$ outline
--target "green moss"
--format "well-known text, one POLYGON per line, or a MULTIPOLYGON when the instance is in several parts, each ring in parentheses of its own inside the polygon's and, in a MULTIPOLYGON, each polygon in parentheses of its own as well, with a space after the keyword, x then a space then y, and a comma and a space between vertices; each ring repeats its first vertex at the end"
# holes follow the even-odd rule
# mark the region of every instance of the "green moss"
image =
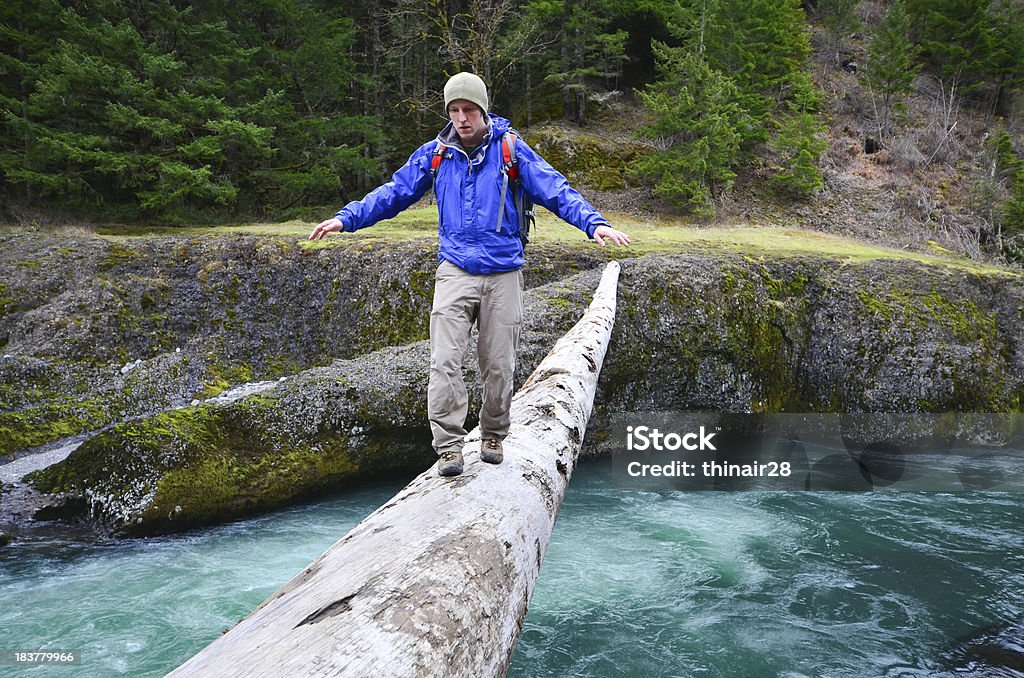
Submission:
POLYGON ((644 147, 636 143, 626 143, 616 140, 624 137, 596 134, 554 125, 548 125, 531 130, 529 142, 554 166, 565 172, 572 183, 585 185, 600 190, 621 190, 626 188, 626 176, 627 168, 638 153, 643 152, 644 147))
POLYGON ((18 304, 17 300, 9 296, 10 292, 8 286, 0 282, 0 316, 2 316, 15 311, 18 309, 18 304))
POLYGON ((195 397, 199 399, 213 398, 233 386, 254 381, 255 377, 255 371, 253 365, 245 362, 235 363, 225 363, 216 356, 208 356, 210 362, 203 381, 204 387, 195 397))
POLYGON ((272 355, 264 358, 261 376, 266 379, 296 374, 306 367, 290 356, 284 355, 272 355))
POLYGON ((955 303, 934 289, 923 295, 915 294, 907 291, 889 289, 882 291, 862 289, 856 293, 866 313, 890 323, 895 322, 915 330, 938 326, 950 331, 959 341, 968 342, 992 339, 998 331, 996 313, 982 310, 973 300, 956 299, 955 303))
MULTIPOLYGON (((420 275, 409 275, 408 282, 395 278, 381 281, 380 287, 373 291, 375 304, 369 304, 366 299, 355 300, 355 306, 367 316, 359 325, 360 347, 371 350, 386 346, 401 345, 428 338, 429 334, 429 312, 433 290, 433 273, 420 271, 420 275)), ((329 318, 325 316, 324 323, 329 318)))
POLYGON ((341 282, 339 278, 334 278, 331 283, 331 287, 326 298, 325 311, 326 312, 333 307, 339 296, 341 289, 341 282))
MULTIPOLYGON (((982 308, 973 299, 957 297, 954 301, 935 288, 923 293, 888 288, 857 291, 857 296, 865 313, 883 323, 882 331, 908 331, 912 342, 924 334, 940 342, 939 349, 945 351, 945 341, 971 348, 974 353, 970 364, 959 363, 951 365, 947 377, 952 380, 952 392, 947 400, 935 403, 927 398, 918 398, 913 405, 919 410, 930 412, 952 409, 959 411, 1007 411, 1015 408, 1013 394, 1008 392, 1006 366, 1010 359, 1011 350, 1000 335, 996 313, 982 308)), ((876 361, 879 356, 863 354, 863 361, 876 361)))
POLYGON ((123 246, 116 242, 111 242, 106 257, 99 262, 98 268, 101 270, 108 270, 116 267, 128 261, 138 258, 138 253, 123 246))
POLYGON ((412 289, 416 293, 425 298, 432 299, 433 290, 435 278, 435 270, 432 265, 426 268, 414 269, 409 273, 410 285, 412 289))
POLYGON ((556 309, 562 312, 567 312, 575 308, 575 304, 567 298, 559 296, 550 296, 546 298, 547 303, 556 309))
POLYGON ((896 310, 889 301, 866 289, 857 290, 857 296, 862 306, 867 314, 880 318, 886 322, 891 322, 896 310))
POLYGON ((941 295, 938 291, 932 290, 922 301, 922 305, 927 313, 927 321, 937 321, 950 329, 957 338, 964 342, 981 341, 988 341, 996 337, 998 329, 997 319, 994 312, 983 311, 973 300, 958 299, 955 303, 941 295))
MULTIPOLYGON (((604 250, 610 258, 621 258, 657 252, 744 253, 770 254, 776 257, 827 257, 837 265, 883 259, 912 261, 985 275, 1021 278, 1020 271, 978 263, 933 247, 926 253, 886 248, 820 232, 775 225, 774 222, 694 228, 691 219, 669 217, 653 219, 605 211, 612 223, 632 235, 633 243, 628 250, 611 247, 604 250)), ((119 226, 98 230, 109 242, 120 243, 128 237, 190 235, 199 238, 231 234, 250 234, 276 238, 294 238, 288 245, 307 250, 365 245, 371 250, 379 247, 382 240, 422 240, 430 247, 436 247, 437 207, 433 205, 406 210, 394 218, 353 234, 333 235, 317 242, 306 239, 315 223, 296 221, 277 223, 251 223, 228 226, 161 227, 119 226)), ((537 248, 549 241, 557 241, 581 248, 594 248, 593 243, 580 237, 579 231, 541 208, 537 210, 539 226, 532 247, 537 248)), ((183 261, 192 259, 191 246, 182 245, 175 254, 183 261)))
POLYGON ((809 277, 801 271, 792 271, 787 275, 777 277, 759 260, 748 259, 749 267, 723 267, 726 273, 721 282, 722 294, 733 302, 723 304, 723 326, 725 330, 725 342, 738 369, 752 377, 758 386, 748 407, 755 412, 802 411, 814 405, 801 390, 795 378, 795 365, 803 350, 808 326, 806 289, 809 277))
POLYGON ((101 486, 107 491, 123 494, 129 491, 133 479, 141 470, 154 471, 166 466, 176 456, 214 445, 210 424, 217 414, 213 408, 192 407, 161 413, 146 419, 123 423, 86 441, 63 462, 34 473, 25 478, 43 492, 78 492, 84 489, 101 486))
POLYGON ((630 290, 620 303, 618 327, 629 328, 615 334, 629 338, 612 355, 620 353, 629 357, 607 363, 601 379, 612 399, 624 401, 629 408, 633 397, 643 404, 649 397, 643 389, 656 389, 667 404, 682 406, 692 397, 716 399, 717 393, 697 393, 692 384, 720 378, 722 389, 750 393, 750 401, 736 404, 752 411, 808 411, 838 408, 831 400, 812 397, 808 386, 800 381, 798 369, 809 335, 813 295, 809 289, 818 272, 815 265, 802 265, 798 262, 763 260, 757 257, 724 259, 712 279, 696 284, 684 279, 649 279, 640 287, 635 281, 626 281, 620 291, 630 290), (711 376, 704 370, 723 370, 711 376))
POLYGON ((328 433, 308 441, 297 441, 282 433, 274 399, 254 397, 226 407, 198 406, 162 413, 147 419, 121 425, 87 442, 62 463, 31 475, 28 480, 44 492, 80 492, 87 488, 118 498, 155 491, 155 495, 141 514, 119 528, 131 533, 150 533, 221 521, 283 504, 299 496, 320 490, 361 470, 349 452, 347 437, 328 433), (133 522, 141 516, 141 525, 133 522))
POLYGON ((110 422, 112 403, 105 399, 72 397, 62 393, 48 393, 38 399, 44 404, 27 407, 18 411, 0 412, 0 455, 40 445, 101 427, 110 422))
POLYGON ((154 525, 170 521, 198 524, 223 520, 282 505, 296 497, 321 489, 334 480, 354 473, 359 467, 350 459, 344 439, 336 438, 314 447, 305 447, 282 453, 264 450, 262 455, 230 448, 214 452, 186 468, 174 469, 164 474, 157 484, 156 497, 141 517, 147 530, 153 529, 154 525))
POLYGON ((218 259, 215 259, 206 264, 203 268, 197 271, 196 276, 197 279, 204 287, 207 286, 210 275, 224 268, 224 262, 218 259))
POLYGON ((212 398, 228 389, 233 385, 228 381, 221 377, 208 377, 205 382, 203 390, 197 393, 195 397, 202 400, 212 398))
POLYGON ((225 307, 229 307, 238 303, 241 297, 240 290, 242 283, 241 279, 238 275, 234 273, 230 275, 226 285, 220 291, 221 301, 225 307))

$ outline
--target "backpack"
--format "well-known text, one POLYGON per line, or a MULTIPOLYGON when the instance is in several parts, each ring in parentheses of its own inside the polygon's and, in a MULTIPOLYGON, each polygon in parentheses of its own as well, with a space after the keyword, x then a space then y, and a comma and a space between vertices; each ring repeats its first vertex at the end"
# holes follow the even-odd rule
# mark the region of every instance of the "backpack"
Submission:
MULTIPOLYGON (((519 217, 519 236, 524 246, 529 243, 529 234, 531 226, 536 227, 534 204, 522 187, 519 177, 519 167, 515 147, 518 136, 513 130, 503 133, 501 144, 503 161, 501 170, 503 177, 496 230, 500 230, 503 219, 505 207, 505 198, 510 185, 513 192, 513 198, 519 217)), ((438 142, 431 160, 431 173, 432 179, 436 184, 436 177, 447 148, 443 143, 438 142)))

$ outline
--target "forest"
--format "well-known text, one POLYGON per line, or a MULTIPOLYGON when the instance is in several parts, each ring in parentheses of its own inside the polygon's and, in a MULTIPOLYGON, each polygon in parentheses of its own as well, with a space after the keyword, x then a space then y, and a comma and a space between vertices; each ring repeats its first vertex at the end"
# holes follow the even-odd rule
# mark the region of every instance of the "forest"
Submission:
POLYGON ((975 174, 987 208, 977 221, 978 239, 1011 261, 1024 259, 1024 145, 1021 132, 1024 91, 1024 4, 1017 0, 500 0, 258 0, 247 2, 148 0, 8 0, 0 5, 0 217, 15 222, 29 213, 107 222, 185 222, 309 217, 358 198, 383 180, 444 124, 440 89, 447 76, 462 69, 479 73, 491 87, 492 109, 525 131, 551 120, 581 129, 617 115, 616 133, 651 150, 629 160, 628 185, 645 190, 660 209, 707 220, 740 180, 753 184, 783 206, 809 200, 824 188, 823 161, 836 128, 830 110, 830 74, 854 75, 868 102, 862 122, 875 143, 892 146, 916 123, 907 99, 927 81, 985 126, 984 165, 975 174))

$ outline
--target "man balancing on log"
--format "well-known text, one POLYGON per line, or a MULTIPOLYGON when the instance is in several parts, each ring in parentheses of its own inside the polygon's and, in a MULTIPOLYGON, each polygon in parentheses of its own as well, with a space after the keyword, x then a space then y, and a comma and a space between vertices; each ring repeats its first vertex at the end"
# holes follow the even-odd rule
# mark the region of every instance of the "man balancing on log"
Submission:
POLYGON ((462 473, 468 398, 461 367, 474 321, 478 326, 478 358, 484 398, 479 416, 482 439, 480 457, 483 462, 498 464, 503 460, 502 440, 508 435, 517 347, 523 310, 523 282, 524 246, 533 217, 533 203, 540 204, 603 246, 606 240, 626 247, 630 237, 612 226, 567 180, 512 131, 508 120, 489 113, 486 84, 475 74, 463 72, 450 77, 444 88, 444 104, 450 121, 436 138, 419 147, 389 181, 316 226, 309 238, 314 241, 333 231, 353 232, 397 215, 434 189, 439 213, 439 257, 430 322, 431 359, 428 389, 428 413, 440 476, 450 476, 462 473))

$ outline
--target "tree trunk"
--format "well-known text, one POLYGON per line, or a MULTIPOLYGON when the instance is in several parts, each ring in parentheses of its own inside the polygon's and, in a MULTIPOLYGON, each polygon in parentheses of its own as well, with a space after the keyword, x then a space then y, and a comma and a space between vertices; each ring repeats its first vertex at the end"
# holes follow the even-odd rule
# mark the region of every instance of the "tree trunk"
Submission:
POLYGON ((554 347, 512 400, 512 429, 504 443, 505 459, 501 465, 487 465, 479 460, 479 428, 468 435, 465 472, 453 478, 440 478, 432 466, 264 602, 256 611, 169 675, 174 676, 502 676, 506 673, 561 502, 576 464, 614 320, 618 263, 607 266, 588 312, 554 347))

